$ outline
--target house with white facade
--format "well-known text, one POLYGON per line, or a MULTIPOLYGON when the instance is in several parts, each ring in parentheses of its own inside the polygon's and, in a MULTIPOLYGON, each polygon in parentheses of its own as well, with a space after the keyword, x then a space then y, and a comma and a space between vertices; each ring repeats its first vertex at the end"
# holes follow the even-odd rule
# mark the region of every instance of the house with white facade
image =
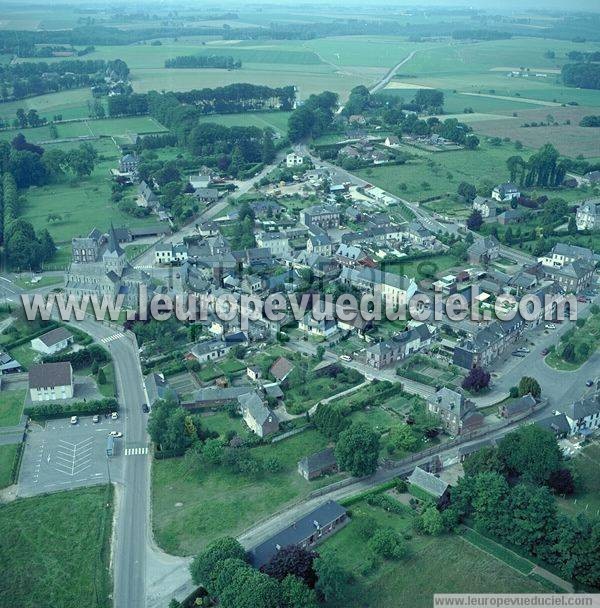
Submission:
POLYGON ((72 367, 70 362, 57 362, 35 365, 31 366, 29 373, 29 394, 32 402, 50 401, 69 399, 73 397, 73 376, 72 367))
POLYGON ((504 183, 495 187, 492 191, 492 199, 500 202, 504 202, 513 200, 519 198, 521 194, 517 186, 511 183, 504 183))
POLYGON ((47 355, 51 355, 67 348, 74 340, 73 334, 64 327, 59 327, 32 340, 31 341, 31 348, 40 353, 47 355))
POLYGON ((287 154, 286 159, 286 167, 291 168, 298 166, 304 165, 304 160, 303 156, 299 155, 294 152, 287 154))
POLYGON ((576 214, 576 225, 578 230, 596 230, 600 229, 600 197, 583 202, 578 208, 576 214))

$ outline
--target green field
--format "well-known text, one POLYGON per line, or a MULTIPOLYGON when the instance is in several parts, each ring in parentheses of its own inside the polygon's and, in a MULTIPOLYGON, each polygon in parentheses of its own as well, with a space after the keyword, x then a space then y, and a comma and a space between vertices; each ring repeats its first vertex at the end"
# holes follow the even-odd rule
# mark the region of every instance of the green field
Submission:
POLYGON ((433 593, 542 593, 547 591, 543 586, 485 552, 471 545, 457 535, 446 535, 436 538, 417 536, 412 531, 412 515, 408 508, 406 514, 392 514, 362 502, 352 506, 352 522, 325 542, 318 550, 323 556, 333 555, 343 568, 352 575, 346 586, 346 592, 342 600, 329 604, 335 607, 363 608, 366 604, 371 608, 394 608, 401 606, 429 608, 432 604, 433 593), (392 528, 401 534, 408 536, 409 557, 398 561, 383 561, 374 571, 368 567, 369 552, 365 546, 365 541, 356 534, 356 522, 367 517, 379 526, 392 528))
POLYGON ((96 166, 91 176, 79 181, 65 177, 61 182, 31 188, 24 194, 25 202, 21 217, 31 222, 36 230, 47 228, 55 240, 59 250, 53 262, 57 264, 66 263, 70 258, 70 243, 72 237, 87 234, 95 225, 104 230, 108 229, 111 221, 117 226, 142 226, 156 223, 156 217, 135 218, 120 211, 110 199, 111 189, 110 169, 116 167, 121 153, 109 139, 97 141, 93 143, 102 159, 96 166), (49 223, 47 219, 49 214, 57 214, 62 218, 49 223))
MULTIPOLYGON (((197 471, 187 469, 185 459, 155 460, 153 464, 153 518, 154 532, 158 543, 166 552, 187 555, 194 554, 212 540, 223 535, 236 535, 252 524, 332 480, 328 478, 307 482, 297 472, 297 462, 303 457, 327 446, 327 440, 316 431, 309 430, 275 444, 253 448, 252 453, 262 459, 274 457, 280 461, 282 468, 278 473, 266 473, 258 478, 248 478, 213 467, 197 471)), ((209 416, 206 420, 206 426, 222 432, 229 428, 239 429, 239 424, 236 420, 228 427, 222 416, 212 424, 209 416)))
POLYGON ((21 108, 25 110, 36 109, 41 117, 44 117, 50 120, 56 115, 62 115, 62 119, 85 118, 89 116, 88 102, 92 102, 93 100, 90 89, 73 89, 55 93, 51 93, 35 97, 14 101, 0 103, 0 117, 10 123, 15 117, 17 109, 21 108))
POLYGON ((112 605, 109 595, 111 591, 111 580, 108 567, 112 512, 112 490, 105 486, 65 492, 18 500, 0 507, 0 552, 5 566, 0 571, 0 605, 22 608, 36 608, 40 606, 56 606, 62 608, 76 608, 87 607, 107 608, 112 605))
POLYGON ((26 390, 16 390, 12 391, 4 391, 0 392, 0 427, 8 427, 17 425, 19 423, 22 414, 25 395, 26 390))
POLYGON ((220 124, 226 126, 255 126, 262 129, 269 127, 282 134, 287 134, 287 124, 290 112, 248 112, 250 113, 238 114, 210 115, 201 118, 200 122, 207 122, 220 124))
POLYGON ((12 481, 12 472, 15 460, 20 444, 10 444, 6 445, 0 445, 0 489, 9 486, 12 481))

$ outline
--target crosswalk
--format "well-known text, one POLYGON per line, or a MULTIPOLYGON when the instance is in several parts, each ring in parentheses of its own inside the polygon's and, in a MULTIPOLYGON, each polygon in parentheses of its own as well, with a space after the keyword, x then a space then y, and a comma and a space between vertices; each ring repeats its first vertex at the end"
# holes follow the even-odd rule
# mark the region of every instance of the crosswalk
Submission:
POLYGON ((125 456, 143 455, 148 454, 148 448, 147 446, 145 447, 129 448, 125 448, 124 452, 125 456))
POLYGON ((122 338, 126 336, 121 331, 110 336, 101 339, 100 341, 103 343, 108 343, 122 338))

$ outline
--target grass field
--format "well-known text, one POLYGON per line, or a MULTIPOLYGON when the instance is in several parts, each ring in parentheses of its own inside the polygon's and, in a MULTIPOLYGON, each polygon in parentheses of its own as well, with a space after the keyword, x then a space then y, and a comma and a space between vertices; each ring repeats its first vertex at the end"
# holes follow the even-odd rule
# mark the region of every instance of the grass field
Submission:
POLYGON ((62 115, 62 119, 81 118, 87 118, 89 115, 88 103, 93 101, 90 89, 75 89, 63 91, 15 101, 0 103, 0 117, 10 123, 15 118, 17 109, 21 108, 25 110, 36 109, 41 117, 46 117, 49 121, 56 115, 62 115))
POLYGON ((111 185, 109 170, 117 165, 121 153, 110 140, 100 140, 93 143, 102 159, 95 168, 91 176, 80 181, 67 178, 60 182, 40 187, 31 187, 24 196, 25 202, 21 217, 31 222, 36 230, 47 228, 60 248, 53 263, 66 263, 70 257, 70 242, 72 237, 87 234, 95 225, 102 230, 107 230, 111 221, 117 226, 141 226, 156 223, 156 217, 135 218, 120 211, 116 205, 110 201, 111 185), (49 223, 47 219, 49 214, 58 214, 62 218, 49 223))
POLYGON ((448 254, 442 254, 425 259, 409 261, 405 263, 401 262, 390 264, 383 264, 382 267, 388 272, 415 277, 417 281, 421 280, 431 275, 423 273, 432 270, 436 273, 460 264, 459 260, 448 254))
POLYGON ((254 113, 250 112, 242 114, 235 114, 213 115, 202 117, 200 121, 220 124, 226 126, 255 126, 262 129, 268 127, 273 129, 283 135, 287 134, 287 124, 290 112, 258 112, 254 113))
POLYGON ((22 414, 25 394, 25 390, 16 390, 12 391, 4 391, 0 392, 0 427, 8 427, 17 425, 19 422, 22 414))
MULTIPOLYGON (((327 446, 327 440, 314 430, 309 430, 275 444, 253 448, 252 453, 261 459, 273 456, 281 462, 281 472, 267 473, 257 479, 233 474, 219 468, 197 471, 186 470, 185 461, 181 458, 153 461, 153 524, 157 542, 167 552, 188 555, 195 553, 213 539, 226 534, 236 535, 255 522, 276 511, 284 505, 304 496, 321 485, 331 482, 331 477, 311 482, 304 480, 297 472, 297 462, 303 457, 327 446)), ((206 426, 222 433, 230 428, 239 429, 239 421, 234 421, 230 427, 223 416, 206 418, 206 426)))
POLYGON ((92 608, 107 608, 112 605, 109 595, 111 591, 111 582, 108 568, 112 510, 112 491, 103 486, 18 500, 0 507, 0 552, 5 566, 0 570, 0 605, 24 608, 36 608, 41 605, 65 608, 78 608, 85 606, 92 608))
POLYGON ((12 471, 15 460, 20 444, 11 444, 7 445, 0 445, 0 489, 8 486, 11 484, 12 478, 11 480, 12 471))
POLYGON ((334 555, 344 569, 352 574, 352 580, 347 583, 345 596, 342 601, 331 603, 333 607, 368 608, 394 608, 401 606, 429 608, 432 604, 433 593, 538 593, 547 591, 543 586, 485 552, 468 543, 459 536, 423 537, 412 534, 412 514, 408 512, 400 515, 389 513, 362 502, 352 506, 352 521, 317 549, 322 555, 334 555), (385 560, 374 572, 367 569, 368 552, 365 547, 365 540, 356 535, 356 523, 360 518, 368 518, 379 526, 390 527, 403 535, 408 535, 409 557, 396 562, 385 560))

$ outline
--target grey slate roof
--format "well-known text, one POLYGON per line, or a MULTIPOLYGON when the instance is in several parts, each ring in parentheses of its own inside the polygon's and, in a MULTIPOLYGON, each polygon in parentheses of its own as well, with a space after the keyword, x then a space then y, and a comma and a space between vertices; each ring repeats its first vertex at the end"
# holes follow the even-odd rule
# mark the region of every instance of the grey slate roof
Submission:
POLYGON ((443 481, 432 474, 427 472, 419 467, 416 467, 408 479, 409 483, 414 485, 435 497, 440 498, 450 485, 443 481))
POLYGON ((334 501, 328 501, 289 526, 279 532, 250 551, 250 561, 254 567, 259 568, 267 564, 278 549, 297 544, 308 538, 317 531, 333 522, 346 514, 346 509, 334 501))
POLYGON ((600 412, 600 394, 597 393, 573 402, 572 402, 561 408, 564 414, 572 420, 578 420, 595 414, 600 412))
POLYGON ((336 460, 333 448, 327 448, 325 449, 305 457, 300 460, 299 465, 308 472, 319 471, 336 465, 336 460))
POLYGON ((55 362, 36 365, 32 366, 29 371, 29 388, 35 388, 37 389, 71 385, 72 381, 72 370, 70 362, 55 362))
POLYGON ((570 434, 570 426, 564 412, 559 414, 551 414, 543 418, 535 420, 534 424, 540 427, 551 431, 556 434, 570 434))
POLYGON ((66 339, 73 338, 73 334, 64 327, 58 327, 38 337, 46 346, 50 347, 66 339))
POLYGON ((270 419, 270 418, 276 421, 278 420, 276 416, 264 403, 256 391, 255 391, 238 396, 238 400, 243 412, 247 411, 251 417, 257 424, 262 425, 270 419))

